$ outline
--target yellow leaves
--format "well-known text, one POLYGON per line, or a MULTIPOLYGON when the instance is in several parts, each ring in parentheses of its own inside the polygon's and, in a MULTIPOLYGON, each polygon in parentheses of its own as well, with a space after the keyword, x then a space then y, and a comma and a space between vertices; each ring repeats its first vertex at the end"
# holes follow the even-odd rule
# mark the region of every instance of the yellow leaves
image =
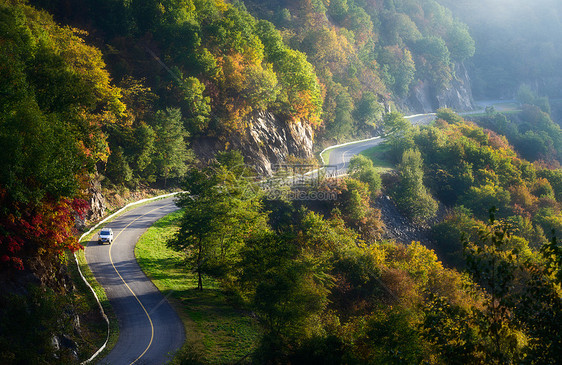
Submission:
POLYGON ((224 135, 227 135, 233 132, 242 132, 246 126, 247 121, 245 117, 252 111, 252 107, 242 102, 237 104, 235 103, 225 103, 224 107, 227 113, 226 119, 225 117, 221 126, 224 130, 224 135))
POLYGON ((414 241, 409 245, 408 245, 406 250, 409 264, 410 264, 411 270, 418 271, 429 268, 434 269, 442 269, 443 267, 437 256, 434 251, 429 249, 422 244, 418 241, 414 241))
POLYGON ((239 53, 236 53, 221 59, 219 64, 223 70, 224 78, 224 86, 227 88, 231 88, 238 92, 241 90, 245 81, 244 79, 243 72, 244 68, 248 67, 250 63, 245 59, 243 55, 239 53))
POLYGON ((87 126, 86 128, 90 132, 76 138, 82 138, 77 141, 81 149, 86 155, 91 157, 96 161, 107 161, 109 154, 109 147, 105 135, 100 131, 100 126, 105 123, 110 123, 111 118, 113 118, 113 114, 108 112, 97 114, 92 114, 83 108, 81 108, 75 111, 75 118, 80 121, 80 124, 87 126))
POLYGON ((212 0, 214 1, 214 5, 219 11, 224 12, 228 9, 230 5, 228 4, 223 0, 212 0))
POLYGON ((384 266, 387 260, 387 251, 382 248, 381 245, 376 244, 372 244, 370 245, 363 245, 361 248, 367 252, 368 252, 377 267, 381 267, 384 266))
POLYGON ((53 27, 50 36, 54 42, 53 46, 55 51, 64 59, 65 63, 73 73, 77 74, 82 83, 81 87, 85 88, 93 94, 94 104, 89 106, 91 111, 102 109, 104 113, 112 113, 114 116, 105 119, 112 123, 116 122, 117 119, 126 117, 126 107, 121 101, 121 90, 111 85, 111 80, 100 50, 94 47, 87 45, 82 37, 88 34, 87 32, 68 27, 64 28, 53 27))
POLYGON ((520 185, 514 185, 509 187, 508 190, 511 196, 512 203, 517 206, 519 210, 518 213, 523 215, 528 216, 534 205, 537 203, 538 199, 532 195, 528 188, 524 183, 520 185))
POLYGON ((223 124, 227 131, 240 130, 245 126, 242 125, 245 117, 254 110, 265 109, 276 100, 278 91, 278 83, 276 74, 273 71, 271 65, 253 61, 248 55, 239 53, 234 53, 227 56, 217 58, 217 63, 221 72, 220 77, 217 81, 219 82, 222 95, 223 106, 227 113, 227 117, 223 124))
POLYGON ((349 55, 354 54, 353 48, 348 39, 343 33, 338 33, 334 27, 325 27, 317 31, 310 32, 308 36, 303 40, 303 44, 314 63, 317 67, 323 65, 328 66, 333 73, 340 73, 346 68, 350 61, 349 55))

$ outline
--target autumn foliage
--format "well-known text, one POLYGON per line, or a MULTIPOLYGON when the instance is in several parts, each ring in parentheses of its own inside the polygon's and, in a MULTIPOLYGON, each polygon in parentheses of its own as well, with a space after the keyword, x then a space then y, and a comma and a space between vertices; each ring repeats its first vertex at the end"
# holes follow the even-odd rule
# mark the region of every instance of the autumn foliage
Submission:
POLYGON ((0 101, 0 213, 0 270, 28 269, 27 261, 38 259, 53 263, 59 262, 64 250, 75 251, 81 247, 76 239, 75 218, 83 215, 89 205, 81 195, 96 162, 108 160, 109 149, 103 129, 106 125, 127 124, 126 106, 120 101, 120 90, 112 85, 99 50, 85 44, 83 37, 85 33, 72 28, 58 26, 48 14, 17 2, 1 1, 0 16, 2 26, 0 56, 0 93, 4 95, 0 101))
POLYGON ((75 214, 82 218, 89 206, 84 199, 73 199, 63 198, 56 201, 52 199, 47 199, 35 208, 27 207, 13 211, 18 212, 4 215, 0 218, 0 224, 3 228, 0 237, 0 261, 2 265, 20 270, 24 269, 24 259, 37 256, 43 259, 56 259, 62 256, 66 250, 76 251, 82 248, 78 241, 75 226, 75 214))

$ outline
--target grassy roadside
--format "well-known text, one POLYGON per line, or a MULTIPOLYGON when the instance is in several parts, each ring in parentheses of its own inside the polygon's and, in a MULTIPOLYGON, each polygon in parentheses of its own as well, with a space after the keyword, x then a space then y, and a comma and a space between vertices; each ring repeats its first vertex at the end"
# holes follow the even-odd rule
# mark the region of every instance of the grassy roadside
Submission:
POLYGON ((321 153, 321 159, 326 163, 324 164, 329 164, 329 159, 332 149, 329 149, 321 153))
POLYGON ((386 159, 385 156, 386 152, 388 151, 390 147, 384 143, 380 143, 382 144, 377 145, 361 152, 360 154, 365 156, 372 160, 374 166, 380 174, 385 173, 395 169, 395 166, 386 159))
POLYGON ((162 218, 153 225, 140 239, 135 248, 135 256, 142 269, 174 307, 180 316, 184 324, 187 339, 181 356, 196 360, 198 363, 211 364, 224 364, 245 363, 240 361, 254 350, 260 337, 257 321, 242 311, 235 308, 229 303, 227 295, 219 288, 218 282, 210 278, 204 278, 203 285, 204 289, 201 293, 195 289, 197 285, 195 276, 186 269, 183 255, 166 247, 165 241, 176 232, 182 212, 178 211, 162 218))

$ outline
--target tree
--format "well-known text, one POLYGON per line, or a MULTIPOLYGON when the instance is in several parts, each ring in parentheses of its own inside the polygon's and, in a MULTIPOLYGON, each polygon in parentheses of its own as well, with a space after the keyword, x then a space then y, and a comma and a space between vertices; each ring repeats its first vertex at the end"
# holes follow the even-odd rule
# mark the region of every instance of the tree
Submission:
POLYGON ((510 211, 509 209, 509 205, 511 201, 511 196, 509 192, 497 184, 492 182, 489 182, 481 186, 471 186, 466 193, 461 197, 461 201, 466 207, 470 208, 475 215, 481 217, 485 216, 482 212, 486 211, 488 207, 495 206, 503 216, 507 216, 510 211))
POLYGON ((537 176, 540 177, 546 178, 552 187, 557 201, 562 201, 562 169, 553 170, 547 169, 542 169, 537 171, 537 176))
POLYGON ((0 119, 0 224, 0 269, 33 269, 26 263, 36 260, 46 263, 44 277, 55 277, 62 264, 62 253, 67 249, 74 251, 80 248, 74 233, 75 213, 81 216, 87 207, 80 194, 96 163, 107 159, 108 147, 102 128, 107 125, 124 121, 126 114, 125 106, 120 99, 120 90, 112 85, 99 50, 86 44, 77 29, 59 27, 47 13, 36 10, 22 2, 4 2, 0 4, 1 43, 0 52, 0 119))
POLYGON ((482 339, 478 336, 475 317, 470 310, 451 303, 445 298, 432 295, 431 296, 424 308, 425 316, 422 326, 421 336, 430 343, 433 350, 440 355, 442 361, 452 364, 479 364, 484 363, 480 351, 480 347, 482 339))
POLYGON ((333 0, 329 2, 328 13, 329 14, 338 22, 342 22, 347 14, 349 10, 349 6, 348 5, 347 0, 333 0))
POLYGON ((280 55, 279 61, 274 64, 274 70, 277 74, 281 90, 279 99, 283 106, 283 111, 287 113, 292 119, 297 120, 306 119, 313 125, 319 125, 322 108, 322 98, 320 85, 317 78, 312 65, 307 61, 306 57, 303 53, 289 49, 285 49, 280 55))
POLYGON ((352 116, 352 112, 354 107, 352 98, 346 90, 338 86, 337 95, 335 98, 335 109, 334 118, 330 123, 326 125, 327 133, 329 136, 338 140, 352 135, 354 128, 354 121, 352 116))
POLYGON ((452 79, 452 72, 450 61, 450 53, 443 39, 437 36, 429 36, 416 41, 413 48, 418 56, 416 59, 416 67, 420 78, 424 79, 429 79, 438 89, 442 89, 449 85, 449 83, 452 79))
POLYGON ((364 130, 369 131, 375 128, 378 124, 382 116, 383 109, 381 104, 377 100, 377 98, 374 93, 370 92, 364 92, 362 95, 361 100, 355 105, 355 109, 353 113, 355 119, 357 120, 359 128, 364 130))
POLYGON ((190 192, 179 197, 178 205, 184 209, 180 228, 176 235, 168 242, 169 246, 176 250, 185 252, 188 262, 193 270, 197 273, 199 290, 203 289, 202 275, 206 274, 227 279, 232 273, 232 267, 238 259, 238 253, 248 235, 257 230, 264 229, 266 214, 262 211, 259 199, 259 190, 244 176, 240 176, 238 166, 234 166, 228 162, 238 161, 239 154, 231 153, 225 153, 220 156, 218 161, 203 169, 191 168, 187 175, 185 190, 190 192))
POLYGON ((385 115, 383 119, 383 124, 384 134, 387 136, 400 135, 407 131, 411 127, 411 123, 406 119, 405 119, 401 113, 396 112, 392 112, 385 115))
POLYGON ((459 123, 463 121, 462 117, 454 112, 452 109, 448 108, 441 108, 437 110, 437 118, 445 121, 448 123, 459 123))
POLYGON ((152 127, 144 123, 142 123, 139 127, 134 130, 134 159, 133 157, 134 165, 133 171, 140 176, 150 182, 154 181, 155 168, 153 162, 155 151, 156 134, 152 127))
POLYGON ((316 278, 313 275, 319 263, 310 260, 300 254, 298 239, 290 234, 280 235, 271 232, 261 234, 248 241, 242 255, 241 265, 244 269, 240 278, 241 282, 250 284, 253 289, 252 301, 257 310, 263 314, 268 332, 278 335, 286 336, 303 324, 302 318, 310 316, 321 309, 327 304, 326 294, 325 290, 318 292, 317 284, 322 284, 320 276, 316 278))
POLYGON ((411 324, 412 320, 411 315, 406 309, 399 306, 391 306, 386 310, 381 310, 368 317, 365 326, 366 337, 363 339, 358 340, 367 346, 368 355, 367 359, 377 364, 405 364, 422 363, 427 358, 423 347, 423 342, 419 333, 411 324))
POLYGON ((402 49, 396 45, 394 46, 385 46, 379 53, 378 60, 383 66, 383 76, 387 85, 400 97, 406 97, 408 94, 410 85, 414 80, 416 68, 411 54, 408 49, 402 49))
POLYGON ((371 193, 376 194, 380 190, 381 186, 381 179, 380 175, 373 165, 372 160, 362 155, 356 155, 351 158, 349 163, 348 170, 349 175, 353 178, 363 182, 367 184, 371 193))
POLYGON ((211 110, 210 101, 210 97, 204 95, 205 89, 205 85, 196 78, 192 77, 188 77, 183 83, 184 103, 186 104, 184 108, 187 118, 186 117, 187 130, 194 134, 197 134, 205 131, 208 126, 211 110))
POLYGON ((121 147, 117 147, 116 150, 111 153, 107 162, 105 172, 106 176, 115 184, 122 185, 129 185, 132 183, 133 173, 125 156, 121 147))
POLYGON ((184 176, 187 170, 187 162, 192 159, 191 155, 188 151, 185 139, 188 135, 183 126, 181 110, 168 108, 166 111, 158 111, 155 116, 154 121, 152 124, 156 135, 155 148, 156 154, 154 161, 158 175, 164 179, 164 187, 169 178, 180 178, 184 176))
POLYGON ((468 271, 476 282, 482 286, 488 295, 485 304, 485 310, 480 314, 484 317, 480 323, 480 330, 491 339, 486 350, 487 361, 502 363, 517 361, 522 354, 523 341, 514 330, 514 321, 509 296, 515 285, 515 274, 519 267, 517 260, 518 251, 512 246, 512 239, 506 225, 495 220, 495 211, 493 207, 490 211, 490 218, 489 225, 479 232, 478 242, 464 241, 464 252, 468 271))
POLYGON ((424 221, 435 216, 438 208, 438 204, 426 189, 423 183, 423 162, 419 150, 406 150, 402 157, 402 161, 398 167, 400 180, 396 188, 394 189, 393 194, 400 209, 415 221, 424 221))
POLYGON ((461 62, 465 60, 474 56, 475 50, 475 41, 471 36, 468 28, 465 24, 455 21, 451 28, 446 36, 447 46, 450 52, 451 58, 456 61, 461 62))
POLYGON ((455 208, 444 220, 431 228, 431 237, 438 249, 440 254, 440 258, 451 266, 459 269, 464 267, 465 261, 463 254, 463 242, 466 240, 474 241, 478 236, 478 232, 483 224, 473 218, 471 212, 462 206, 455 208))
POLYGON ((306 339, 310 337, 328 304, 328 296, 334 281, 330 274, 330 257, 344 246, 353 244, 352 235, 346 231, 342 232, 336 223, 324 220, 317 214, 301 209, 296 225, 280 233, 268 231, 257 233, 250 238, 242 250, 239 265, 240 272, 237 283, 241 293, 259 315, 266 331, 256 355, 260 362, 271 361, 284 361, 289 353, 306 339))

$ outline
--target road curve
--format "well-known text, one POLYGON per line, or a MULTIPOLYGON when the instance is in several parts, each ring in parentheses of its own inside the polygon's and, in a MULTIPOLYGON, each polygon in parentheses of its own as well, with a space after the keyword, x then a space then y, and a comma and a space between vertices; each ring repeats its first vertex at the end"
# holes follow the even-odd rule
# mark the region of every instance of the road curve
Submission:
MULTIPOLYGON (((365 150, 375 146, 383 142, 385 138, 373 138, 371 139, 352 143, 333 148, 330 152, 328 165, 330 165, 332 170, 335 168, 336 175, 340 175, 345 174, 351 157, 365 150)), ((436 118, 434 112, 429 114, 421 114, 404 117, 407 119, 414 125, 428 124, 436 118)))
POLYGON ((99 364, 119 365, 124 364, 163 364, 170 360, 170 356, 183 345, 185 338, 184 328, 178 316, 163 296, 141 270, 134 256, 134 247, 140 236, 158 219, 178 209, 172 197, 152 202, 134 209, 120 216, 105 226, 112 228, 114 233, 114 242, 110 245, 97 245, 97 235, 85 246, 85 255, 89 266, 97 280, 104 288, 119 321, 119 338, 115 347, 99 364))

